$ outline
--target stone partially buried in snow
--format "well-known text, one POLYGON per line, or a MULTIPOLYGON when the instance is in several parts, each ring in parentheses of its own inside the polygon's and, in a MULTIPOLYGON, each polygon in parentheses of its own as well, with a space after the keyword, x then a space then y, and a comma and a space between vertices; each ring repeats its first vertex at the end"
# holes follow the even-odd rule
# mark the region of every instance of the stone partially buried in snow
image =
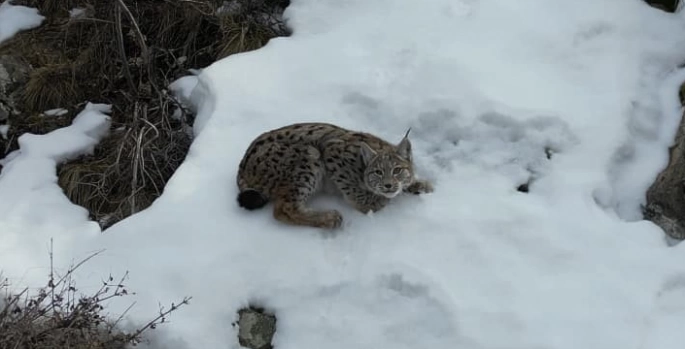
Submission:
POLYGON ((242 309, 238 312, 239 316, 238 324, 239 328, 238 338, 241 346, 252 349, 269 349, 273 348, 271 342, 276 329, 276 317, 261 309, 251 307, 242 309))
POLYGON ((648 4, 652 6, 663 10, 667 12, 675 12, 676 10, 679 6, 679 0, 645 0, 648 4))
POLYGON ((647 191, 647 203, 644 214, 646 219, 650 220, 664 230, 665 233, 670 237, 677 240, 685 240, 685 195, 682 194, 685 190, 685 123, 682 119, 677 133, 674 145, 671 149, 669 162, 667 166, 658 176, 656 180, 647 191))

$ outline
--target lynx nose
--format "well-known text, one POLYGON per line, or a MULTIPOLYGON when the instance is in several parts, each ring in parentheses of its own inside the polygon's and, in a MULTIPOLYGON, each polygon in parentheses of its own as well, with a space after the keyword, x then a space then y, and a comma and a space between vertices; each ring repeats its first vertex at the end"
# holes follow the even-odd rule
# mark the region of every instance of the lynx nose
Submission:
POLYGON ((392 184, 384 184, 384 186, 386 189, 390 189, 392 188, 392 184))

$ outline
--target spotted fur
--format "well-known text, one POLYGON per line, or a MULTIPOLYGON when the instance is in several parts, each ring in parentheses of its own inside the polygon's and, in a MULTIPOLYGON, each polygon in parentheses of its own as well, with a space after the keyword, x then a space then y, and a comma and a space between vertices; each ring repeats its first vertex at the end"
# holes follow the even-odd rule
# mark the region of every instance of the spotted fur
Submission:
POLYGON ((416 179, 414 175, 411 144, 408 138, 409 130, 396 146, 370 134, 352 131, 331 124, 319 123, 297 123, 266 132, 257 137, 249 146, 239 166, 237 184, 239 189, 238 202, 240 206, 251 210, 260 208, 273 201, 275 218, 286 223, 324 228, 335 228, 341 225, 343 216, 336 210, 317 211, 307 207, 307 201, 311 196, 327 187, 331 187, 356 209, 364 213, 379 211, 394 197, 403 192, 418 194, 432 192, 433 188, 429 182, 416 179))

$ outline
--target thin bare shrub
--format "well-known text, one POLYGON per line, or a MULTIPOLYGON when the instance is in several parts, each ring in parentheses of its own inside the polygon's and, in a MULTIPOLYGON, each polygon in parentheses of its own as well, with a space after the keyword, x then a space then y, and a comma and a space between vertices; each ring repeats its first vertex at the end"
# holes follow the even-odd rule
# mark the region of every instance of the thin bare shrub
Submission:
POLYGON ((178 304, 173 304, 168 308, 160 308, 160 312, 147 323, 132 330, 121 329, 121 321, 126 313, 114 316, 106 312, 106 304, 110 299, 132 295, 125 285, 128 273, 117 279, 110 275, 103 282, 99 289, 87 295, 79 293, 72 274, 82 265, 98 254, 95 253, 72 267, 62 276, 58 276, 52 268, 45 286, 31 293, 28 288, 13 294, 9 291, 10 283, 0 275, 0 349, 122 349, 130 345, 135 346, 145 339, 143 334, 165 322, 170 314, 189 302, 190 298, 185 298, 178 304))

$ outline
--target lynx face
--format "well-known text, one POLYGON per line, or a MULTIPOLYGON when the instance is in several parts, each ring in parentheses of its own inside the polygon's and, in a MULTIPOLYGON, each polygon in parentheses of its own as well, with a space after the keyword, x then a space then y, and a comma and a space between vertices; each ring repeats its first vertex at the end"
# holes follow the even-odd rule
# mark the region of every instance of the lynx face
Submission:
POLYGON ((393 198, 414 182, 414 175, 412 163, 411 149, 411 145, 406 135, 396 147, 395 152, 377 152, 365 143, 362 143, 361 148, 362 157, 366 166, 364 173, 364 181, 367 188, 375 194, 389 198, 393 198))
POLYGON ((396 154, 379 154, 372 159, 366 169, 364 175, 364 180, 367 188, 376 194, 389 198, 393 198, 400 193, 413 182, 413 172, 411 163, 396 154))

